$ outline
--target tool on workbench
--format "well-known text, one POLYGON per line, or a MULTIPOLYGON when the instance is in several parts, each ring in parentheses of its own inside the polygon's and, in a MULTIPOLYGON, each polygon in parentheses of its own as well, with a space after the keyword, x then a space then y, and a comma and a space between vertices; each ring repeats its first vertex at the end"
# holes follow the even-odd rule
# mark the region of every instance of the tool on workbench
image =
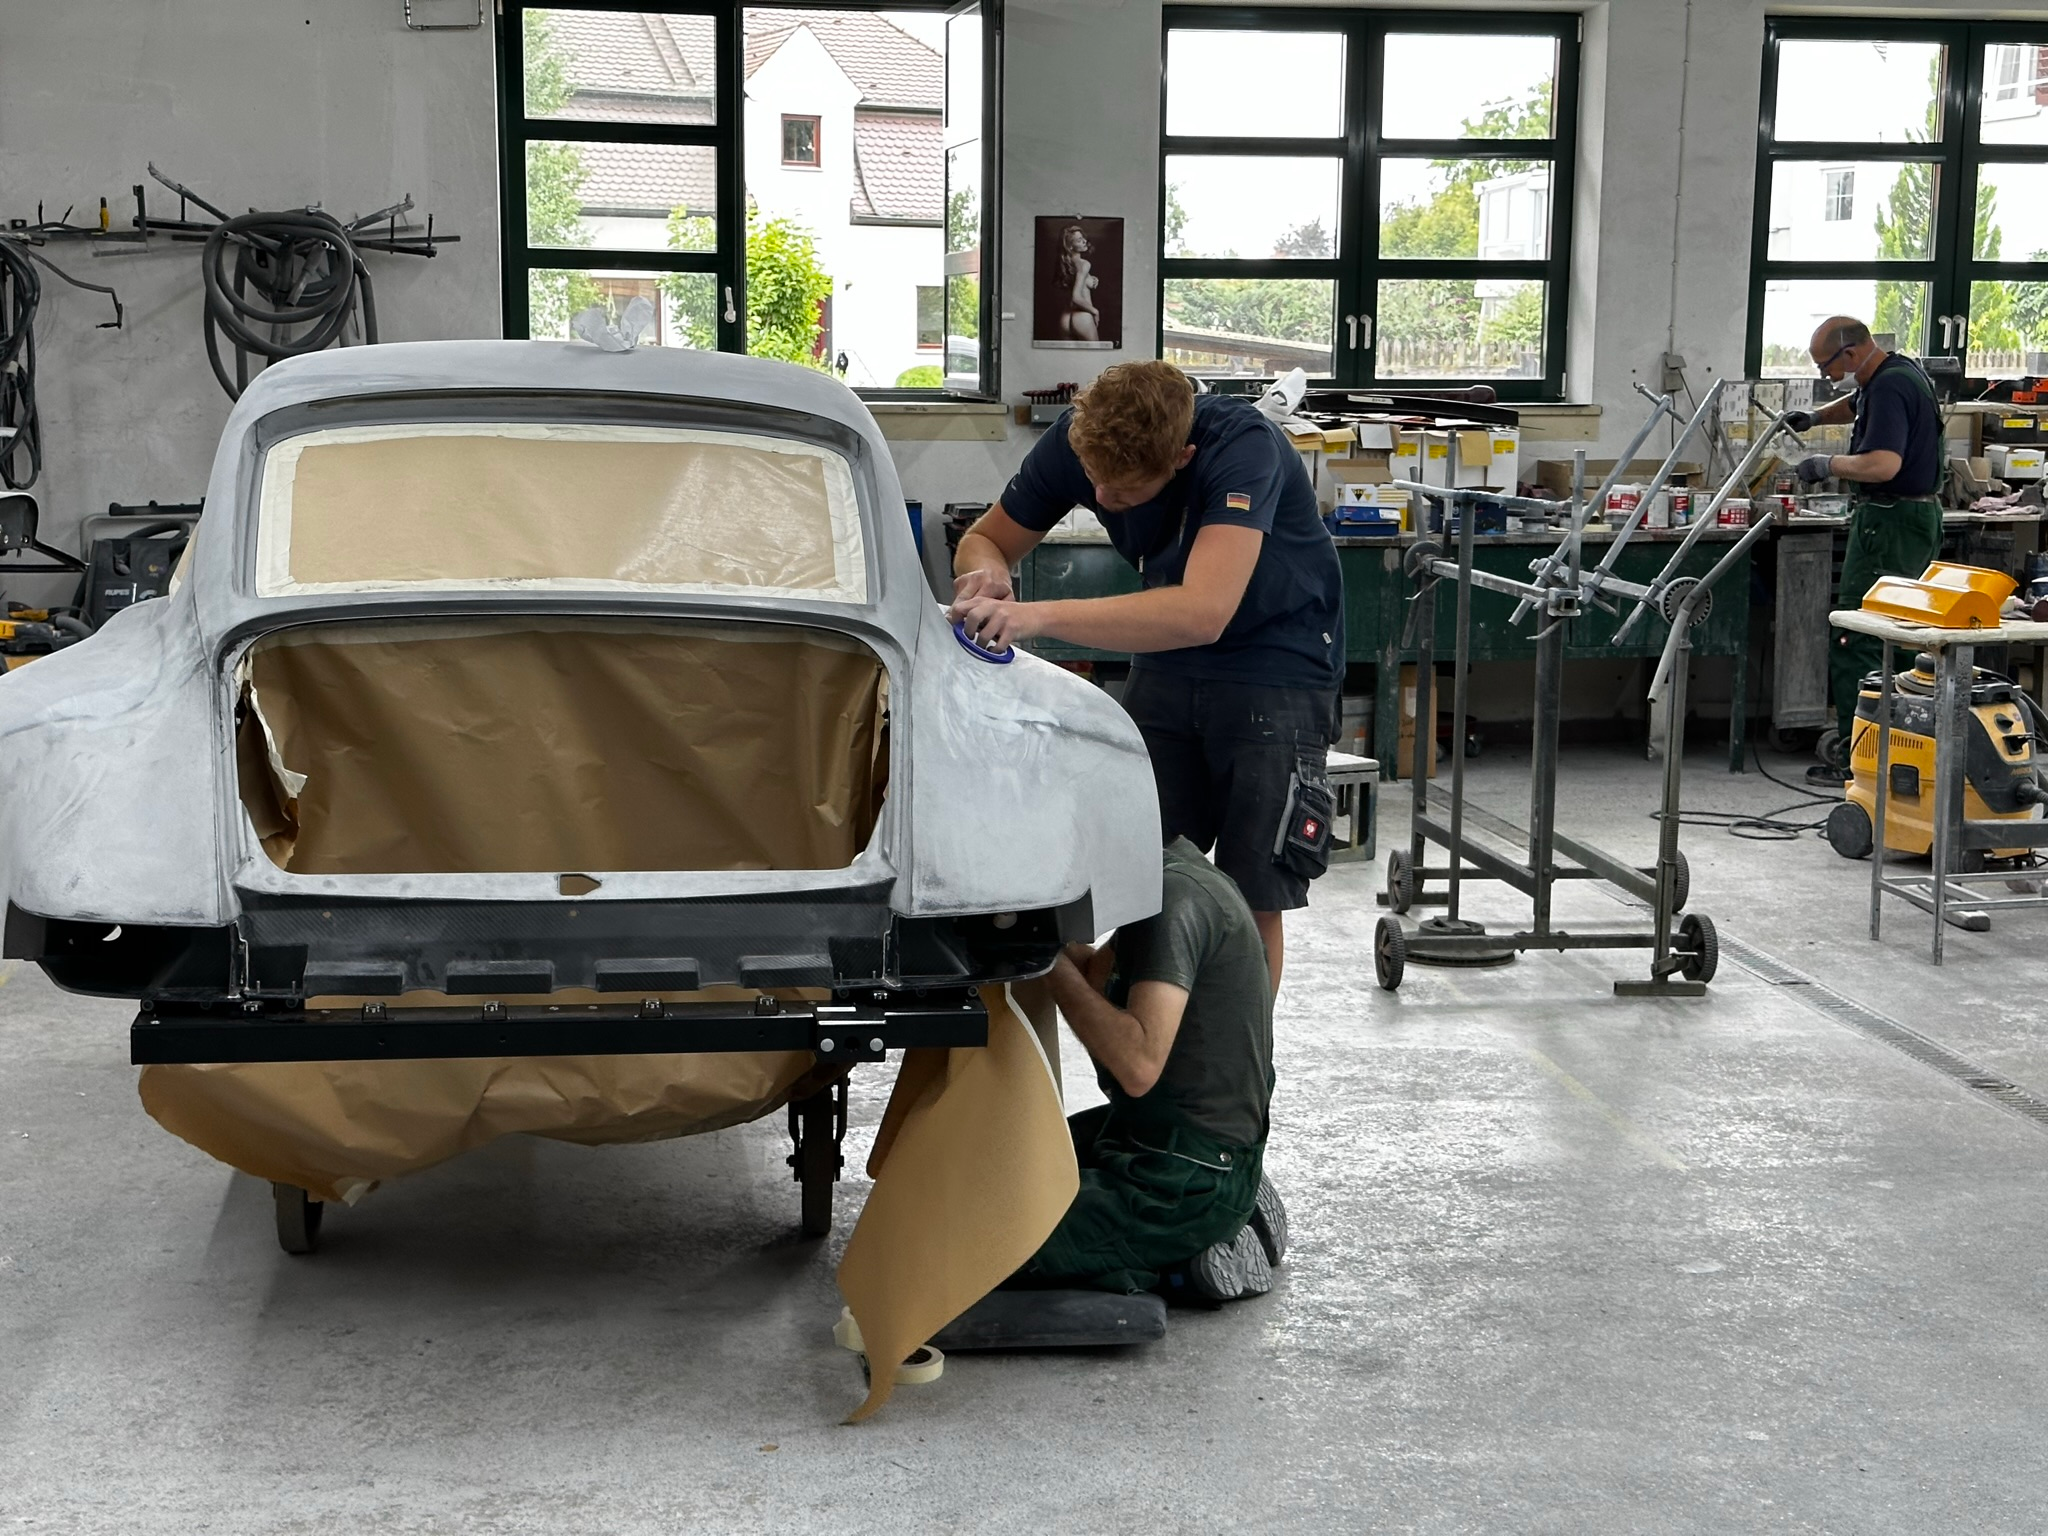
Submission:
POLYGON ((2005 573, 1979 567, 1935 561, 1927 566, 1920 578, 1880 575, 1860 603, 1861 609, 1904 621, 1942 629, 1997 628, 2002 602, 2016 590, 2018 583, 2005 573))
MULTIPOLYGON (((2016 684, 1982 668, 1975 668, 1968 687, 1964 774, 1964 818, 1968 821, 2039 821, 2048 802, 2048 783, 2042 776, 2040 745, 2047 727, 2032 700, 2016 684)), ((1933 848, 1936 752, 1937 665, 1934 656, 1922 653, 1912 670, 1896 674, 1887 768, 1889 789, 1884 817, 1884 847, 1890 851, 1923 856, 1933 848)), ((1844 785, 1844 801, 1830 812, 1824 829, 1835 852, 1850 860, 1870 856, 1875 845, 1881 678, 1873 674, 1862 683, 1850 749, 1850 778, 1844 785)), ((1988 869, 1996 859, 2033 863, 2030 848, 1965 849, 1965 871, 1988 869)))

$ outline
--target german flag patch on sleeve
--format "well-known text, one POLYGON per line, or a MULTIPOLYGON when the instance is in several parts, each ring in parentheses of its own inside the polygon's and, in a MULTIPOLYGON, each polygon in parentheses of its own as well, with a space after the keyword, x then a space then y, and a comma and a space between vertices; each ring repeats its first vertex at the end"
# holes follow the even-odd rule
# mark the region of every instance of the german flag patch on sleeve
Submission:
POLYGON ((1251 498, 1248 493, 1238 492, 1228 492, 1225 497, 1226 510, 1246 513, 1251 510, 1251 498))

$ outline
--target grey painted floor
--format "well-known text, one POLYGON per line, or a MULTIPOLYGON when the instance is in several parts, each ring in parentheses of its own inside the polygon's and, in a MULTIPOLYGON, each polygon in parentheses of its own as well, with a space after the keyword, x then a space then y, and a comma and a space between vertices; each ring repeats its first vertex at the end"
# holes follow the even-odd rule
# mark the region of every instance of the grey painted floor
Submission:
MULTIPOLYGON (((2045 1527, 2042 1356, 2048 1349, 2047 1133, 1727 961, 1707 1001, 1617 1002, 1607 982, 1643 964, 1626 954, 1530 958, 1507 972, 1411 971, 1397 998, 1370 980, 1378 864, 1340 866, 1290 932, 1271 1165, 1291 1204, 1295 1248, 1271 1296, 1212 1314, 1176 1313, 1164 1343, 1120 1354, 959 1358, 859 1429, 836 1423, 861 1395, 854 1361, 831 1345, 832 1266, 864 1186, 844 1186, 834 1240, 800 1243, 777 1121, 686 1142, 593 1151, 531 1140, 500 1144, 331 1213, 319 1255, 290 1259, 274 1246, 266 1190, 161 1133, 136 1105, 121 1006, 68 997, 20 967, 0 986, 0 1530, 83 1532, 1269 1531, 2037 1531, 2045 1527)), ((2035 1090, 2048 1090, 2048 915, 2009 915, 1929 966, 1926 919, 1895 907, 1883 946, 1864 938, 1865 874, 1814 840, 1762 844, 1691 832, 1695 905, 1731 933, 2035 1090)), ((1646 859, 1656 770, 1615 752, 1569 754, 1564 825, 1646 859)), ((1698 754, 1690 801, 1764 811, 1793 796, 1698 754)), ((1495 753, 1475 765, 1476 794, 1509 815, 1523 798, 1521 760, 1495 753)), ((890 1075, 871 1068, 857 1087, 855 1163, 865 1153, 890 1075)), ((1616 900, 1581 888, 1563 905, 1578 920, 1626 921, 1616 900)), ((1094 1097, 1070 1056, 1072 1099, 1094 1097)))

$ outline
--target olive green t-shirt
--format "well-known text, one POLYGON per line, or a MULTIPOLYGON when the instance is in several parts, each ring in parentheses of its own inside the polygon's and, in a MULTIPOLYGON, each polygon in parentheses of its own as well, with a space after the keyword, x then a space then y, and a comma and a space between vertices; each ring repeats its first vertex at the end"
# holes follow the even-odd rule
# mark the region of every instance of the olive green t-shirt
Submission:
POLYGON ((1248 907, 1236 885, 1183 837, 1165 849, 1161 912, 1117 929, 1113 941, 1116 957, 1108 997, 1118 1007, 1127 1007, 1130 988, 1140 981, 1160 981, 1185 989, 1190 996, 1159 1082, 1141 1099, 1131 1099, 1105 1070, 1097 1075, 1113 1104, 1130 1104, 1141 1111, 1166 1110, 1229 1146, 1250 1147, 1265 1141, 1273 1079, 1271 991, 1264 947, 1248 907))

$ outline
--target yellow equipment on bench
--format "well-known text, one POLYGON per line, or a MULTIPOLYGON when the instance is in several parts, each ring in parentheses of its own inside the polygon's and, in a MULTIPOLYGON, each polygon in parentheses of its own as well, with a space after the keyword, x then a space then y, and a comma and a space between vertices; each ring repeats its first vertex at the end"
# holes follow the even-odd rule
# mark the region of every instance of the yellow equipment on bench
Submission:
MULTIPOLYGON (((1969 692, 1963 815, 1969 821, 2039 820, 2048 797, 2037 768, 2038 712, 2018 685, 1983 669, 1975 669, 1969 692)), ((1922 652, 1913 670, 1895 675, 1884 845, 1888 850, 1923 855, 1932 848, 1934 819, 1936 677, 1934 656, 1922 652)), ((1845 858, 1864 858, 1873 850, 1879 737, 1876 720, 1882 680, 1873 673, 1862 684, 1850 748, 1850 779, 1844 787, 1845 800, 1830 813, 1824 829, 1831 846, 1845 858)), ((2030 849, 1990 850, 1989 858, 2020 857, 2030 849)), ((1965 860, 1977 863, 1988 856, 1983 850, 1967 850, 1965 860)))

